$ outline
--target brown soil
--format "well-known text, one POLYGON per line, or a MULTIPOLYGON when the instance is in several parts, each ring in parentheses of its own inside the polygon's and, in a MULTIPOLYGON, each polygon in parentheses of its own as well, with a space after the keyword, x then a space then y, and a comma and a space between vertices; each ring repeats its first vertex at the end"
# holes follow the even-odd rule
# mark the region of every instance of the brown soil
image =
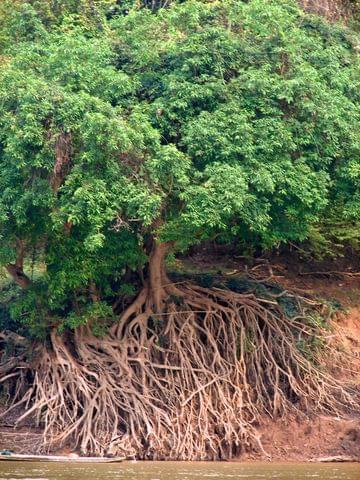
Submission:
MULTIPOLYGON (((328 336, 336 336, 349 354, 348 373, 349 377, 355 384, 360 385, 360 276, 356 275, 360 270, 359 261, 339 265, 327 264, 310 265, 288 255, 269 259, 261 259, 248 267, 242 258, 226 257, 221 253, 219 255, 197 252, 190 258, 184 259, 177 265, 179 269, 199 273, 209 272, 230 276, 242 275, 245 269, 252 275, 262 277, 267 276, 291 289, 297 288, 299 292, 307 293, 326 300, 340 303, 341 307, 335 318, 335 331, 328 336), (310 276, 307 272, 314 272, 310 276)), ((259 429, 264 449, 272 461, 302 461, 320 457, 343 456, 360 459, 360 408, 358 414, 354 413, 338 417, 320 415, 309 417, 301 415, 274 420, 265 417, 259 429)), ((16 414, 11 417, 4 419, 0 425, 0 449, 11 449, 19 453, 36 453, 40 440, 40 432, 28 425, 16 430, 12 428, 16 414)), ((253 452, 240 460, 258 460, 265 459, 264 455, 253 452)), ((63 449, 60 453, 69 453, 72 449, 63 449)))
MULTIPOLYGON (((290 418, 274 420, 265 419, 260 428, 261 438, 264 448, 272 460, 303 461, 322 457, 345 456, 360 460, 360 408, 358 414, 354 413, 337 417, 320 415, 308 417, 301 415, 290 418)), ((355 384, 360 385, 360 307, 352 307, 345 313, 338 314, 336 320, 336 330, 337 337, 349 354, 349 366, 351 370, 349 376, 355 384)), ((330 283, 329 291, 336 296, 345 299, 346 291, 340 291, 330 283)), ((262 459, 261 455, 249 454, 248 459, 262 459)), ((322 289, 326 288, 323 282, 322 289)))
MULTIPOLYGON (((341 418, 321 416, 317 416, 312 418, 302 418, 302 417, 283 420, 275 422, 265 421, 260 430, 262 435, 262 440, 264 448, 272 460, 301 461, 323 457, 341 456, 352 457, 360 460, 360 418, 341 418)), ((257 460, 258 456, 253 455, 249 457, 257 460)))
MULTIPOLYGON (((308 417, 301 415, 290 418, 274 420, 265 419, 259 430, 264 448, 272 460, 302 461, 324 457, 351 457, 360 461, 360 408, 358 413, 337 417, 320 415, 308 417)), ((336 334, 341 343, 349 353, 350 358, 349 365, 351 369, 349 376, 355 384, 360 385, 360 307, 353 307, 346 313, 338 314, 336 320, 336 334)), ((335 286, 330 284, 330 291, 338 297, 346 296, 345 292, 336 290, 335 286)), ((260 459, 264 457, 256 454, 249 454, 248 459, 260 459)), ((322 288, 326 288, 323 283, 322 288)))
MULTIPOLYGON (((273 421, 266 418, 260 429, 262 442, 265 450, 273 460, 286 460, 301 461, 323 457, 342 456, 351 457, 360 460, 360 408, 358 414, 354 413, 338 417, 319 415, 310 417, 300 416, 273 421)), ((337 316, 336 323, 336 330, 337 336, 343 346, 349 353, 350 358, 349 365, 352 369, 348 373, 353 382, 358 385, 360 384, 360 307, 354 307, 349 309, 348 313, 342 313, 337 316)), ((345 292, 337 292, 334 288, 332 292, 342 296, 345 292)), ((248 458, 259 459, 259 455, 250 455, 248 458)))
MULTIPOLYGON (((334 330, 332 334, 349 354, 348 375, 353 383, 360 386, 360 262, 358 258, 345 258, 335 262, 311 262, 302 259, 294 253, 283 254, 275 257, 259 259, 249 265, 243 257, 225 256, 222 251, 214 251, 209 258, 208 251, 197 250, 190 258, 183 259, 178 265, 179 269, 190 269, 195 273, 217 273, 226 276, 241 276, 245 270, 253 277, 262 278, 266 277, 302 294, 308 294, 329 302, 334 302, 340 309, 334 318, 334 330)), ((341 418, 321 415, 309 417, 302 416, 273 420, 265 418, 259 430, 264 448, 270 459, 280 461, 302 461, 320 457, 341 456, 352 457, 360 460, 360 407, 358 414, 345 415, 341 418)), ((259 460, 264 458, 262 454, 252 453, 246 456, 247 459, 259 460)))

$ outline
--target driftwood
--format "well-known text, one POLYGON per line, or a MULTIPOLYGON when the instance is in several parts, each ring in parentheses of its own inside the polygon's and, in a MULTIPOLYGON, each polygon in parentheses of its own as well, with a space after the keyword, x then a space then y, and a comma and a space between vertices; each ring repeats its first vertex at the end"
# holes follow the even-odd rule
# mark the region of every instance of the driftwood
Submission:
POLYGON ((340 276, 359 277, 360 279, 360 272, 349 272, 339 271, 333 270, 335 271, 319 271, 303 272, 299 272, 300 277, 301 276, 318 276, 316 275, 327 276, 336 275, 340 276))
POLYGON ((320 457, 308 460, 311 462, 328 463, 353 463, 360 462, 360 458, 359 457, 355 457, 345 456, 337 455, 339 456, 320 457))
POLYGON ((11 461, 44 462, 50 462, 83 463, 118 463, 124 461, 126 457, 116 457, 112 458, 102 457, 81 457, 63 456, 41 455, 35 455, 13 454, 9 454, 5 455, 0 455, 0 461, 11 461))

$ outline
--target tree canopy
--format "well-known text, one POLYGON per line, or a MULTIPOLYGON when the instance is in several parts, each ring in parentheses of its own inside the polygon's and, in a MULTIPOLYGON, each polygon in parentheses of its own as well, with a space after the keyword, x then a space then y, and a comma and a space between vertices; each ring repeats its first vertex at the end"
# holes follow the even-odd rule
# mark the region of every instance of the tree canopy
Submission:
POLYGON ((306 14, 291 1, 230 1, 222 2, 190 1, 157 11, 134 9, 106 17, 112 2, 94 2, 92 11, 100 23, 91 26, 74 18, 91 19, 91 2, 62 2, 60 19, 47 2, 20 2, 8 14, 18 25, 4 33, 0 88, 0 112, 1 174, 0 178, 1 264, 14 265, 19 254, 29 256, 34 249, 41 252, 46 268, 46 293, 57 308, 68 301, 69 293, 86 288, 92 281, 102 286, 105 298, 127 265, 134 270, 144 264, 146 256, 143 246, 152 235, 180 250, 205 239, 219 236, 228 241, 235 236, 266 247, 307 238, 311 226, 337 204, 343 217, 358 218, 360 210, 359 123, 359 79, 358 38, 345 28, 328 24, 317 17, 306 14), (75 4, 87 14, 79 17, 75 4))

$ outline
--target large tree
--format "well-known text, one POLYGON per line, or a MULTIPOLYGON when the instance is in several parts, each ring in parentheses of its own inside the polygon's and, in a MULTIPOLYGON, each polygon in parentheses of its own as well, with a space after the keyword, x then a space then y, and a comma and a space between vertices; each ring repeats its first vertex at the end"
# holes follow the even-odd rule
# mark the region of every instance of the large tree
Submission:
MULTIPOLYGON (((189 1, 154 14, 141 8, 110 17, 104 28, 93 28, 66 21, 51 29, 34 10, 36 28, 15 46, 9 38, 0 72, 0 262, 21 289, 12 307, 13 320, 34 340, 36 355, 29 370, 35 383, 27 390, 24 364, 10 376, 16 379, 17 404, 28 404, 26 416, 35 411, 45 428, 46 442, 62 442, 74 437, 84 452, 102 453, 110 446, 153 457, 188 458, 230 457, 235 450, 258 440, 254 424, 264 410, 274 416, 307 399, 316 401, 321 408, 332 408, 335 383, 313 365, 299 345, 299 338, 310 348, 316 323, 303 319, 303 310, 292 297, 285 296, 294 313, 287 316, 281 298, 267 293, 267 299, 216 287, 208 288, 183 280, 177 283, 166 274, 166 256, 218 235, 226 239, 242 236, 264 246, 307 238, 308 228, 333 201, 352 214, 356 211, 359 145, 359 69, 356 40, 348 31, 305 14, 289 1, 189 1), (26 266, 35 255, 43 266, 43 274, 33 280, 26 266)), ((3 375, 10 371, 9 363, 4 362, 3 375)))

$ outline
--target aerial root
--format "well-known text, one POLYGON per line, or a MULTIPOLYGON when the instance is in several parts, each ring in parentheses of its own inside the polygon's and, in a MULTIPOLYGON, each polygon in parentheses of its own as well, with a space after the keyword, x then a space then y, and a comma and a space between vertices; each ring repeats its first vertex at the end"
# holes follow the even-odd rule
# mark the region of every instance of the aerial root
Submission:
POLYGON ((316 366, 322 364, 320 358, 309 359, 304 347, 319 334, 317 328, 306 323, 300 314, 292 319, 285 316, 276 299, 260 299, 251 294, 241 294, 217 288, 204 288, 190 283, 174 286, 170 282, 155 299, 146 286, 105 338, 94 337, 89 327, 79 327, 70 339, 52 332, 51 347, 43 347, 31 369, 33 383, 25 389, 25 374, 18 375, 13 405, 27 406, 18 423, 33 415, 44 430, 44 447, 49 449, 56 445, 70 443, 80 448, 83 453, 101 455, 108 453, 119 455, 135 455, 139 458, 164 459, 228 459, 250 448, 263 449, 256 429, 264 413, 275 418, 293 409, 304 412, 310 407, 333 413, 354 401, 351 396, 335 378, 316 366))

